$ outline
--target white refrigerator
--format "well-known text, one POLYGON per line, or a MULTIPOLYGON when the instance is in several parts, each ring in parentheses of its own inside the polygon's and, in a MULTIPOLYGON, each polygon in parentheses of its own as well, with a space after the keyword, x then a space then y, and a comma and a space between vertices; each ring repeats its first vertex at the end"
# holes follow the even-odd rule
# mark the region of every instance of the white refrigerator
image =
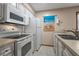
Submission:
POLYGON ((36 42, 37 42, 36 44, 37 46, 36 48, 38 51, 42 43, 42 28, 40 19, 36 18, 36 33, 37 37, 36 42))

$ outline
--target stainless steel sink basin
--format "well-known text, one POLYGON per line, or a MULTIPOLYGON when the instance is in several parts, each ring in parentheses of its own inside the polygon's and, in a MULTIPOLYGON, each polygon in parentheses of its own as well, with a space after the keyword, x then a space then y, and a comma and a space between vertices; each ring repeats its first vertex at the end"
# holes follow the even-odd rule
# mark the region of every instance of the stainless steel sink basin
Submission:
POLYGON ((60 37, 64 39, 71 40, 79 40, 79 38, 75 36, 71 35, 65 35, 59 34, 60 37))

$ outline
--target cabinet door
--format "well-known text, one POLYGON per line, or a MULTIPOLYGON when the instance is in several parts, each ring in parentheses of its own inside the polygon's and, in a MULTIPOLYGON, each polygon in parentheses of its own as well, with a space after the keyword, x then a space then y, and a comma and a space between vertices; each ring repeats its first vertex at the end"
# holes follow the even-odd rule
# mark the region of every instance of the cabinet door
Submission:
POLYGON ((58 47, 57 45, 58 49, 58 56, 62 56, 63 54, 63 46, 61 42, 59 40, 58 42, 58 47))
POLYGON ((0 19, 4 18, 3 17, 3 4, 0 4, 0 19))
POLYGON ((53 32, 52 38, 52 42, 53 40, 52 44, 55 45, 55 34, 53 32))
POLYGON ((29 25, 29 22, 30 18, 27 12, 25 12, 25 18, 24 16, 25 25, 29 25))
POLYGON ((32 54, 34 52, 33 41, 33 35, 30 37, 31 41, 31 48, 32 54))
POLYGON ((22 8, 20 8, 21 10, 24 14, 24 19, 25 25, 28 25, 29 23, 30 18, 29 11, 27 11, 27 10, 24 6, 20 5, 22 6, 18 6, 22 8))
POLYGON ((57 43, 57 39, 55 35, 53 36, 55 36, 54 41, 54 48, 55 54, 57 57, 57 48, 58 50, 57 43))
POLYGON ((18 3, 12 3, 10 4, 16 8, 18 7, 17 4, 18 3))
POLYGON ((0 48, 0 56, 13 56, 14 54, 14 44, 10 44, 5 46, 4 46, 0 48))
POLYGON ((17 3, 17 8, 22 11, 24 12, 24 8, 22 4, 20 2, 18 5, 17 3))

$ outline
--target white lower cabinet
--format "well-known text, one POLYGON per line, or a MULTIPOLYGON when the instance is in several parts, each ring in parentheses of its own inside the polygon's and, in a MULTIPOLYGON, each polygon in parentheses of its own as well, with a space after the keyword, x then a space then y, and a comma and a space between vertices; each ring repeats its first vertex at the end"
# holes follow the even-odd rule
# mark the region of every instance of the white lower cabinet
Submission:
POLYGON ((71 49, 67 47, 57 36, 55 36, 54 41, 54 47, 55 55, 58 56, 76 56, 76 54, 74 53, 71 52, 73 51, 69 50, 71 49))
POLYGON ((62 41, 58 41, 60 40, 55 36, 54 41, 54 47, 55 55, 57 56, 61 56, 63 54, 63 50, 64 48, 61 42, 62 41))
POLYGON ((13 56, 14 54, 14 44, 10 44, 5 46, 0 47, 0 56, 13 56))
POLYGON ((62 43, 59 41, 57 41, 58 45, 56 46, 58 47, 57 52, 58 56, 62 56, 63 55, 63 51, 64 49, 62 43))
POLYGON ((58 55, 57 51, 58 47, 57 48, 58 43, 57 45, 57 39, 55 35, 54 36, 54 50, 56 57, 58 55))

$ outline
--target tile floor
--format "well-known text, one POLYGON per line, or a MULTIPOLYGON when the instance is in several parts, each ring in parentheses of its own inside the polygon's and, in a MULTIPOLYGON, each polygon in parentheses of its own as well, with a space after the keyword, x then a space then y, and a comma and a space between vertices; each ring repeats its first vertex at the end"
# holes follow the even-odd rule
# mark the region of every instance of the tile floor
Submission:
POLYGON ((40 51, 35 51, 33 56, 55 56, 53 47, 45 46, 41 46, 39 50, 40 51))

